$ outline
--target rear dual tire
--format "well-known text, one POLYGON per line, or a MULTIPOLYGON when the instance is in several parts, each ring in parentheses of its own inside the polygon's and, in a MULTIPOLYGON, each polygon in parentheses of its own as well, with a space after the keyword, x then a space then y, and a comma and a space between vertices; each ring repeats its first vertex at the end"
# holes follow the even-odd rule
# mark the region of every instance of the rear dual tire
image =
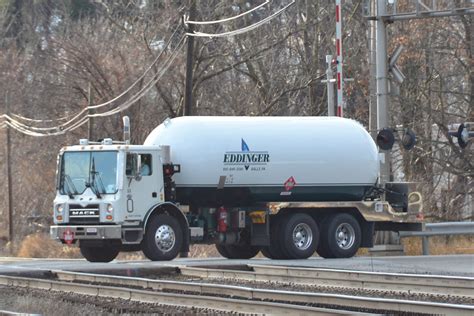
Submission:
POLYGON ((321 241, 317 249, 317 253, 324 258, 349 258, 354 256, 357 252, 361 243, 361 230, 360 225, 356 219, 352 215, 345 213, 336 214, 330 215, 321 222, 321 241))
POLYGON ((317 225, 311 216, 303 213, 295 213, 273 218, 270 223, 270 246, 266 247, 262 250, 262 254, 267 257, 273 259, 305 259, 311 257, 317 248, 319 240, 319 230, 317 225))
POLYGON ((271 217, 270 222, 270 245, 262 248, 261 253, 266 257, 272 259, 288 259, 284 253, 282 247, 282 238, 280 232, 282 228, 283 222, 283 216, 274 215, 276 216, 271 217))
POLYGON ((235 244, 216 244, 216 248, 219 253, 224 257, 230 259, 248 259, 252 258, 257 255, 260 250, 260 247, 251 245, 251 238, 249 230, 244 230, 239 233, 239 242, 235 244))
POLYGON ((257 255, 260 250, 260 248, 254 246, 246 245, 247 244, 242 245, 236 244, 238 245, 228 245, 216 244, 216 248, 220 255, 226 258, 231 259, 248 259, 252 258, 257 255))

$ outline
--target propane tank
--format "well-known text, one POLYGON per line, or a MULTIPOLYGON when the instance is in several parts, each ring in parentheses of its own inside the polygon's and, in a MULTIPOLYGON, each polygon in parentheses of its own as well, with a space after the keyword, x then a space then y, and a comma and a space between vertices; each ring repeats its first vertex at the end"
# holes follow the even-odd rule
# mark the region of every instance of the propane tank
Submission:
POLYGON ((248 206, 259 202, 296 201, 355 201, 364 199, 377 182, 379 170, 379 159, 377 147, 370 135, 361 124, 353 120, 336 117, 219 117, 190 116, 168 119, 152 131, 145 141, 145 145, 170 146, 170 161, 181 166, 181 172, 172 176, 176 184, 177 201, 184 204, 206 207, 216 207, 216 205, 237 206, 248 206))

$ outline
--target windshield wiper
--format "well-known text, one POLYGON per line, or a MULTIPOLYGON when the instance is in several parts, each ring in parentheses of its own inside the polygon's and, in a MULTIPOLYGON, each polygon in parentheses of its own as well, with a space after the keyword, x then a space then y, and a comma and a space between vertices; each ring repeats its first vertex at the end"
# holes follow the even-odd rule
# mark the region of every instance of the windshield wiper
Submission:
POLYGON ((106 189, 103 183, 102 177, 101 176, 99 172, 96 172, 96 174, 98 181, 97 181, 99 184, 102 192, 100 193, 104 194, 106 193, 106 189))
POLYGON ((90 183, 90 187, 94 194, 100 199, 101 197, 101 195, 97 187, 96 186, 96 181, 95 176, 99 173, 95 171, 95 162, 93 157, 92 161, 92 164, 90 173, 91 179, 90 183))
POLYGON ((63 186, 67 194, 71 199, 74 198, 74 194, 78 194, 77 190, 74 185, 69 175, 65 174, 64 175, 65 182, 64 183, 65 185, 63 186))

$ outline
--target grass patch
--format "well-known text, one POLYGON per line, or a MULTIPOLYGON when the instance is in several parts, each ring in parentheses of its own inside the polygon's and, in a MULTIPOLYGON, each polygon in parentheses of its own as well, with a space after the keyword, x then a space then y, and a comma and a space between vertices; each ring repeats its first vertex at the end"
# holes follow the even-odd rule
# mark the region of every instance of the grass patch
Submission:
POLYGON ((41 233, 36 233, 27 236, 23 239, 18 248, 16 255, 17 257, 34 258, 81 258, 81 256, 78 247, 73 247, 64 245, 50 238, 49 234, 41 233))
MULTIPOLYGON (((474 254, 474 236, 467 236, 460 235, 456 236, 435 236, 429 238, 429 247, 430 255, 439 255, 462 254, 474 254)), ((422 238, 418 237, 410 237, 408 238, 403 238, 402 241, 406 255, 422 255, 422 238)))

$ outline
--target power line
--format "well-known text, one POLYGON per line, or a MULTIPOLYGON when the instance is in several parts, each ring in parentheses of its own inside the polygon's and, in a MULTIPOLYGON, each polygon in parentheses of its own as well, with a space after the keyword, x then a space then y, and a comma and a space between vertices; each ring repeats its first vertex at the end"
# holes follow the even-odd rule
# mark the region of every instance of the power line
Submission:
POLYGON ((252 12, 259 9, 260 8, 271 2, 273 0, 266 0, 265 2, 261 4, 256 7, 249 10, 238 15, 228 18, 218 20, 210 21, 192 21, 185 19, 184 18, 184 23, 186 24, 205 25, 216 24, 228 22, 239 18, 251 13, 252 12))
POLYGON ((297 1, 295 0, 294 0, 288 4, 287 5, 270 16, 265 18, 260 21, 248 26, 232 31, 220 33, 206 33, 200 32, 186 33, 187 36, 202 37, 225 37, 232 36, 245 33, 255 29, 266 23, 270 21, 279 15, 291 6, 297 1))
MULTIPOLYGON (((125 95, 135 87, 150 71, 157 63, 168 48, 176 35, 182 29, 182 25, 179 25, 175 30, 168 41, 163 49, 160 53, 148 67, 145 71, 135 82, 119 95, 114 98, 113 99, 103 103, 87 107, 76 113, 59 119, 53 120, 42 120, 27 118, 17 114, 12 114, 16 119, 26 121, 28 122, 41 123, 58 121, 67 119, 68 121, 59 125, 51 127, 35 127, 31 126, 31 129, 39 131, 42 130, 51 130, 64 129, 68 125, 79 119, 82 115, 90 110, 94 110, 103 107, 112 103, 116 101, 125 95)), ((7 120, 13 121, 14 119, 12 117, 8 117, 7 120)), ((26 128, 30 127, 27 125, 22 125, 26 128)), ((14 122, 20 123, 18 120, 14 122)))
MULTIPOLYGON (((161 78, 177 56, 186 36, 182 35, 177 46, 165 62, 161 70, 156 73, 148 83, 141 89, 124 103, 112 109, 102 113, 88 114, 85 116, 82 115, 92 109, 96 109, 112 103, 131 90, 133 86, 144 78, 151 68, 156 65, 163 53, 170 45, 182 25, 175 30, 162 51, 152 64, 148 67, 143 75, 138 79, 124 92, 119 96, 107 102, 93 106, 88 106, 77 113, 65 123, 51 127, 36 127, 25 124, 17 120, 6 114, 0 115, 5 121, 1 123, 0 128, 10 127, 22 133, 32 136, 50 136, 64 134, 65 132, 73 130, 85 124, 90 117, 100 117, 109 116, 120 112, 128 108, 146 94, 161 78)), ((15 114, 15 118, 24 119, 29 122, 53 122, 53 120, 37 120, 23 117, 19 115, 15 114)))

